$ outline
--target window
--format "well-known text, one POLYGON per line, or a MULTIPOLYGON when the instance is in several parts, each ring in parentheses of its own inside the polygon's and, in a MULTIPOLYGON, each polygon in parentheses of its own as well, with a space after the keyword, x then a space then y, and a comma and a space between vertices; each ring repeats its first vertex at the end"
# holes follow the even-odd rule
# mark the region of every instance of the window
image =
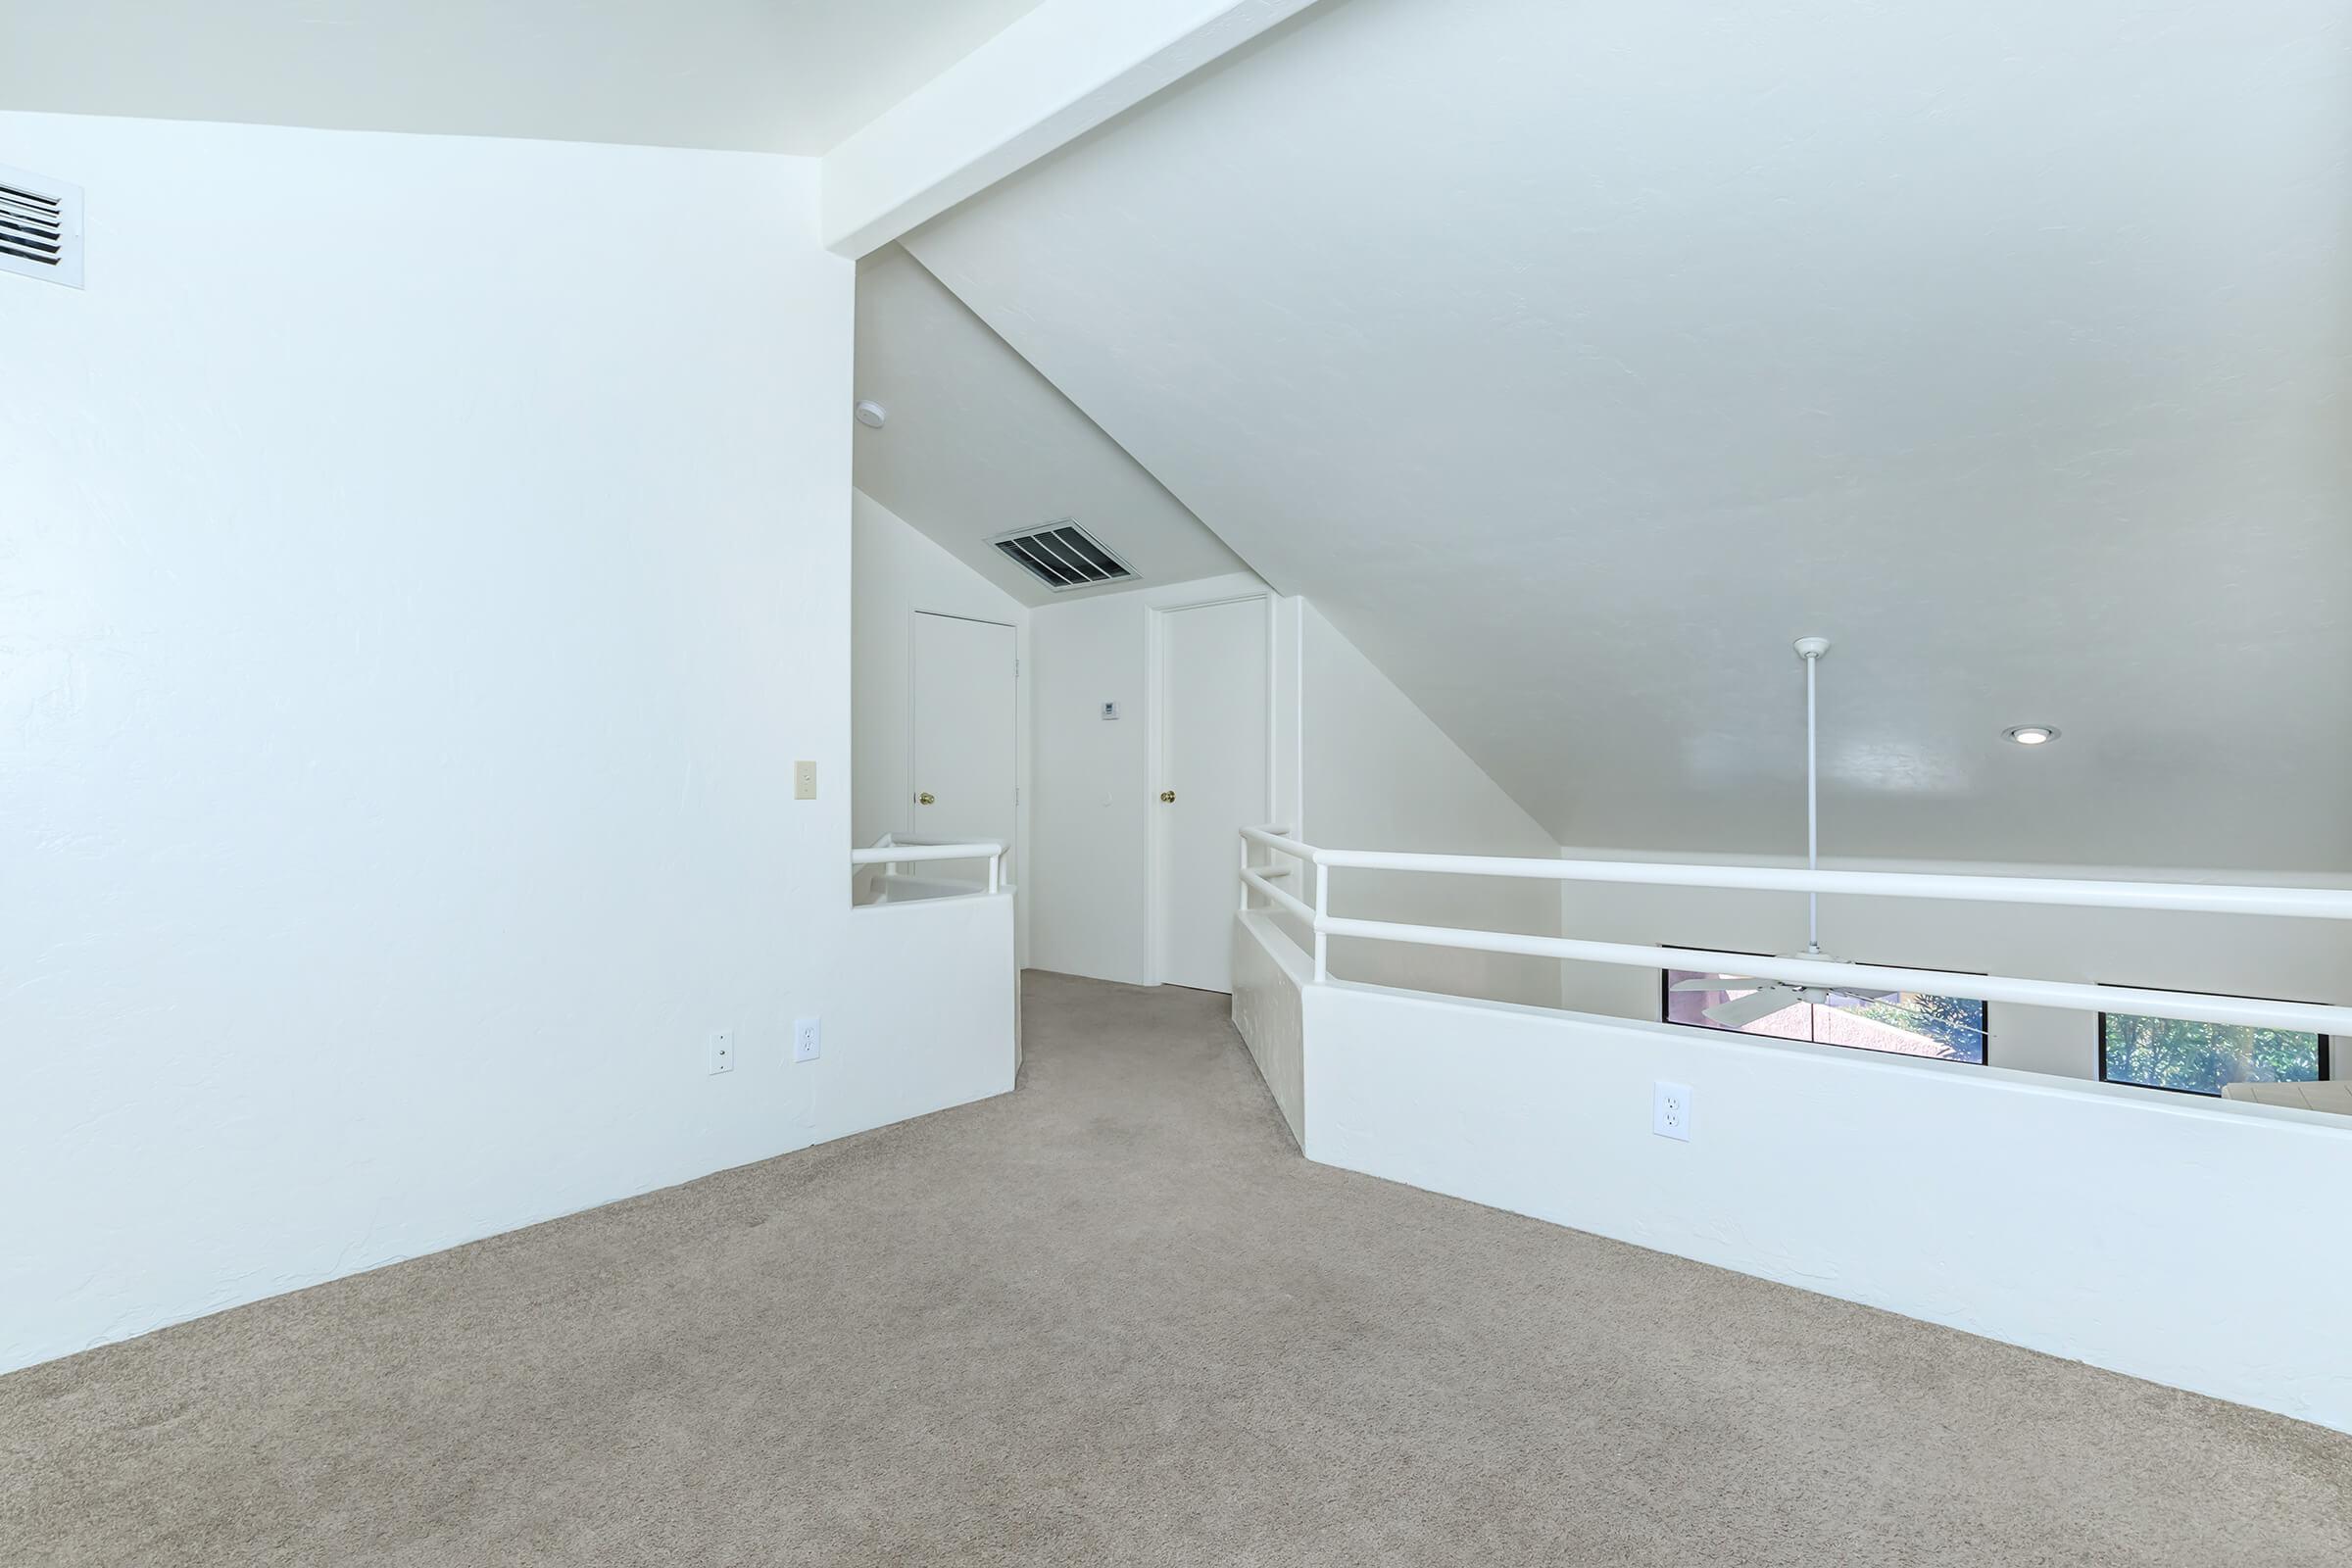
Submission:
POLYGON ((2328 1040, 2319 1034, 2194 1022, 2149 1016, 2101 1012, 2099 1018, 2101 1080, 2215 1097, 2230 1082, 2316 1082, 2327 1077, 2328 1040))
POLYGON ((1706 1010, 1755 992, 1755 985, 1677 991, 1677 984, 1704 977, 1731 981, 1740 977, 1670 968, 1663 973, 1661 1017, 1667 1022, 1756 1035, 1981 1064, 1985 1061, 1986 1006, 1980 1001, 1905 991, 1874 1002, 1837 992, 1828 1003, 1795 1002, 1735 1029, 1706 1017, 1706 1010))

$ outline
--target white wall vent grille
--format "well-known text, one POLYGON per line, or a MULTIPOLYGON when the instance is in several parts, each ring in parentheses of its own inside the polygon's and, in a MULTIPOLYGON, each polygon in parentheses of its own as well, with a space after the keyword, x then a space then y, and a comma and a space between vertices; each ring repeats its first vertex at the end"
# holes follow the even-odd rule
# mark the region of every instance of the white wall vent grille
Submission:
POLYGON ((0 270, 78 288, 82 286, 82 190, 77 186, 0 165, 0 270))
POLYGON ((1004 535, 989 543, 1056 592, 1133 578, 1133 570, 1071 520, 1065 518, 1045 527, 1004 535))

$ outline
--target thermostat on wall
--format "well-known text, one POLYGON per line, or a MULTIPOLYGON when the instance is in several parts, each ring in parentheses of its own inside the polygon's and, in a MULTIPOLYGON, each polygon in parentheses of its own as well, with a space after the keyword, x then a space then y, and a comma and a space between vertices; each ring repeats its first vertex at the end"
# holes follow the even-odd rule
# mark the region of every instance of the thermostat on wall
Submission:
POLYGON ((1105 702, 1102 704, 1101 718, 1106 721, 1117 720, 1120 716, 1117 706, 1115 702, 1105 702))

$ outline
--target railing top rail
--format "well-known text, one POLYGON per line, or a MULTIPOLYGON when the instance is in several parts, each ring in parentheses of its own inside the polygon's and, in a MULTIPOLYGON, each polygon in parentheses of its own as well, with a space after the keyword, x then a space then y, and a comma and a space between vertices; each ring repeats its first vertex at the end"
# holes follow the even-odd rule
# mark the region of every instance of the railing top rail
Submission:
POLYGON ((1928 992, 1987 1002, 2131 1013, 2206 1022, 2334 1035, 2352 1033, 2352 1008, 2238 997, 1984 975, 1788 956, 1759 956, 1325 916, 1317 928, 1333 935, 1595 962, 1691 970, 1786 981, 1796 985, 1928 992))
MULTIPOLYGON (((1316 906, 1325 905, 1322 883, 1334 867, 1682 887, 2317 918, 2352 919, 2352 890, 1884 871, 1818 871, 1785 868, 1333 850, 1245 827, 1243 837, 1318 866, 1316 906)), ((1245 858, 1244 882, 1311 923, 1318 939, 1317 979, 1325 978, 1323 941, 1333 935, 1536 956, 1746 975, 1802 985, 1930 991, 1990 1002, 2102 1010, 2335 1035, 2352 1034, 2352 1008, 2230 996, 2213 996, 1859 964, 1829 958, 1755 956, 1340 917, 1276 889, 1245 858)))
POLYGON ((1323 866, 1545 880, 2030 905, 2352 920, 2352 889, 1922 872, 1831 870, 1663 862, 1496 857, 1320 848, 1244 828, 1244 836, 1323 866))
POLYGON ((903 841, 887 846, 853 849, 850 853, 851 864, 864 864, 999 858, 1005 853, 1005 845, 1000 841, 977 841, 957 843, 916 843, 903 841))

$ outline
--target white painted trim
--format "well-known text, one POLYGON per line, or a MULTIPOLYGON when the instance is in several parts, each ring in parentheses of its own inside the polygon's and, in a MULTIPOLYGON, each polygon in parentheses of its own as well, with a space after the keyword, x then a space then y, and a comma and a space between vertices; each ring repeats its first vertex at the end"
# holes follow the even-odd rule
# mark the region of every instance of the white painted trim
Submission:
POLYGON ((1154 987, 1163 983, 1166 919, 1163 905, 1167 890, 1164 863, 1166 832, 1161 813, 1152 808, 1165 769, 1165 612, 1159 607, 1148 607, 1145 623, 1146 648, 1145 690, 1147 702, 1144 789, 1146 809, 1144 956, 1144 983, 1154 987))
POLYGON ((1035 10, 826 153, 820 164, 820 230, 826 247, 846 257, 867 254, 1304 10, 1314 0, 1044 0, 1035 10))
POLYGON ((1298 608, 1292 621, 1293 638, 1292 674, 1296 714, 1294 733, 1295 756, 1293 776, 1295 799, 1285 804, 1298 836, 1304 838, 1309 830, 1306 809, 1308 792, 1306 786, 1307 728, 1310 721, 1309 705, 1305 702, 1306 602, 1302 597, 1295 600, 1298 608))
POLYGON ((914 797, 920 787, 914 782, 918 771, 916 757, 916 710, 919 705, 918 691, 921 674, 918 664, 918 616, 928 612, 909 606, 906 616, 905 748, 903 753, 905 775, 899 782, 897 814, 901 819, 897 834, 911 838, 915 835, 914 797))
POLYGON ((1279 625, 1277 607, 1279 596, 1269 590, 1263 597, 1264 607, 1265 689, 1265 774, 1264 795, 1269 818, 1284 808, 1278 798, 1279 768, 1277 756, 1279 733, 1279 659, 1276 648, 1279 625))

